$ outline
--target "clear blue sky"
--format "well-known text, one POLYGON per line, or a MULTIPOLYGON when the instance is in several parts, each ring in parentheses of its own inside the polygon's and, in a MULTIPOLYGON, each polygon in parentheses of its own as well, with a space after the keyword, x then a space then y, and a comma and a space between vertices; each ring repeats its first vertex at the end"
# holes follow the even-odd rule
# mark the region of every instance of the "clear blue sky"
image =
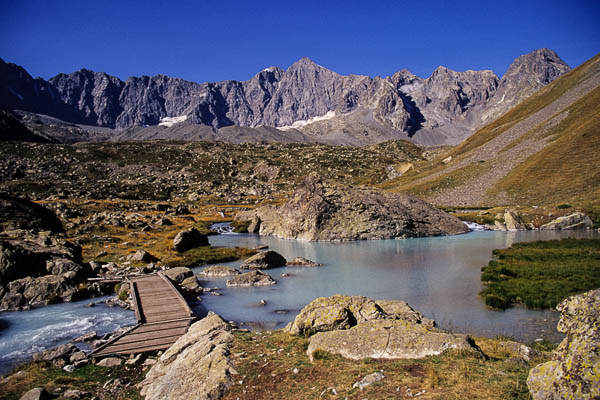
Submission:
POLYGON ((0 58, 23 66, 34 76, 49 78, 60 72, 71 72, 84 68, 106 72, 124 79, 131 76, 164 74, 199 82, 229 79, 246 80, 265 67, 275 65, 285 68, 304 55, 338 73, 388 76, 403 68, 426 78, 439 64, 455 70, 491 69, 501 76, 515 57, 541 47, 552 48, 573 68, 600 52, 600 1, 511 0, 503 1, 396 1, 392 0, 338 1, 320 0, 287 1, 200 0, 185 2, 151 0, 141 1, 2 0, 2 12, 0 16, 0 58))

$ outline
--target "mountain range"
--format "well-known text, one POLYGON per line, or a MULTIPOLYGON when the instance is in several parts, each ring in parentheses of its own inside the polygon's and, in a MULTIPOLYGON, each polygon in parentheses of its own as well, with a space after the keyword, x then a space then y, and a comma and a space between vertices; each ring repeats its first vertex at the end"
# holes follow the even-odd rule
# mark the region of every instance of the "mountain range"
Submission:
POLYGON ((407 139, 420 144, 457 144, 471 135, 476 129, 493 120, 539 89, 571 69, 553 50, 541 49, 519 57, 512 63, 501 80, 490 70, 457 72, 440 66, 425 80, 404 69, 386 78, 357 75, 340 75, 304 57, 285 70, 277 67, 266 68, 247 81, 230 80, 212 83, 197 83, 163 75, 132 77, 124 81, 102 72, 95 72, 85 69, 68 74, 60 74, 48 80, 32 77, 24 68, 0 59, 0 109, 17 110, 18 118, 34 131, 61 141, 163 139, 245 141, 319 142, 360 145, 392 139, 407 139), (52 126, 53 132, 48 133, 48 126, 52 126))

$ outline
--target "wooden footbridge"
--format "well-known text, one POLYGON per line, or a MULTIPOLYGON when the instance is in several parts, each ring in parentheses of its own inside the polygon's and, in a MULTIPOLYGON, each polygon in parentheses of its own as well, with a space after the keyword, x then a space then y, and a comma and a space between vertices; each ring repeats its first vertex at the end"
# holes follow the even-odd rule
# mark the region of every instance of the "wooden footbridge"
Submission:
POLYGON ((110 355, 126 355, 158 350, 163 350, 168 348, 181 336, 186 333, 189 327, 195 318, 191 309, 177 289, 165 275, 159 272, 158 274, 131 276, 127 278, 129 282, 137 321, 137 325, 121 335, 111 340, 91 353, 91 357, 102 357, 110 355))

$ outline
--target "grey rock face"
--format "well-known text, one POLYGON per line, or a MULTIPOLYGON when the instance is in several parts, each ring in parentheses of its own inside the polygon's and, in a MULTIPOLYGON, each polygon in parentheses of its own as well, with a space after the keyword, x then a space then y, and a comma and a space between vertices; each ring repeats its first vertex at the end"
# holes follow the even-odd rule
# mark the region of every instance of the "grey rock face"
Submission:
POLYGON ((263 235, 274 235, 282 238, 321 241, 383 239, 417 237, 466 233, 470 231, 461 221, 417 198, 403 193, 388 193, 370 189, 358 188, 324 182, 317 177, 311 176, 297 188, 288 202, 277 208, 266 206, 247 212, 241 212, 236 215, 236 220, 247 221, 260 220, 259 233, 263 235))
POLYGON ((221 398, 227 388, 233 384, 233 375, 237 373, 234 369, 229 358, 229 352, 233 337, 230 332, 231 327, 227 324, 216 314, 210 312, 205 318, 193 324, 185 335, 179 338, 159 359, 148 372, 145 379, 140 383, 142 396, 147 400, 170 399, 182 399, 212 400, 221 398))
MULTIPOLYGON (((294 126, 313 140, 324 140, 335 143, 356 144, 411 137, 418 142, 454 143, 460 141, 482 124, 500 115, 544 85, 570 69, 552 50, 542 49, 520 57, 513 63, 501 80, 491 71, 453 71, 444 67, 437 68, 428 79, 422 79, 404 70, 386 78, 353 75, 343 76, 316 64, 305 56, 285 70, 270 66, 245 82, 231 80, 213 83, 197 83, 162 75, 133 77, 124 82, 106 74, 83 69, 68 75, 60 74, 48 81, 31 78, 23 68, 0 61, 0 106, 47 114, 72 122, 121 129, 137 126, 157 126, 164 117, 182 117, 186 124, 196 124, 216 129, 231 126, 256 128, 262 125, 276 127, 294 126), (312 118, 324 116, 328 118, 308 124, 312 118)), ((291 139, 306 140, 295 128, 291 139)), ((120 136, 121 140, 129 139, 126 134, 120 136)), ((182 136, 174 131, 168 134, 182 136)))
POLYGON ((570 67, 553 51, 549 49, 543 48, 521 56, 516 59, 510 66, 500 81, 497 89, 487 108, 482 115, 483 122, 489 122, 498 117, 542 87, 550 83, 561 75, 570 71, 570 67))

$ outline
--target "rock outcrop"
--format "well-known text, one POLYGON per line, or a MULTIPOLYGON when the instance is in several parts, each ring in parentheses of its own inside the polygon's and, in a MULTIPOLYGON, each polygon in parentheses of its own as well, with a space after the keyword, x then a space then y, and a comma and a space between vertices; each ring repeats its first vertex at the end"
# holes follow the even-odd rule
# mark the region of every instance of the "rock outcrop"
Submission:
POLYGON ((210 312, 205 318, 193 324, 185 335, 181 337, 159 358, 157 363, 149 370, 145 378, 139 385, 141 389, 140 393, 147 400, 177 399, 186 400, 215 400, 220 398, 233 381, 233 375, 237 374, 229 359, 229 349, 234 336, 230 333, 231 327, 216 314, 210 312))
POLYGON ((399 300, 382 300, 374 301, 364 296, 353 296, 333 295, 335 296, 317 298, 303 308, 293 321, 286 326, 285 331, 293 335, 309 336, 321 332, 344 329, 348 329, 358 324, 373 320, 396 319, 418 324, 433 326, 435 322, 426 318, 420 313, 412 309, 406 302, 399 300))
POLYGON ((473 346, 471 340, 467 335, 447 333, 422 324, 416 324, 403 320, 371 320, 357 325, 349 329, 320 332, 311 337, 307 353, 312 360, 315 352, 324 351, 335 354, 339 354, 346 358, 358 360, 367 358, 382 359, 405 359, 421 358, 431 355, 437 355, 449 349, 465 350, 476 354, 477 350, 473 346))
POLYGON ((267 250, 269 251, 260 252, 252 256, 245 260, 240 266, 241 269, 267 269, 281 267, 286 265, 286 259, 280 254, 271 250, 267 250))
POLYGON ((276 281, 269 275, 264 273, 259 270, 255 270, 249 272, 237 275, 227 281, 226 284, 229 287, 240 287, 263 286, 267 286, 276 284, 276 281))
POLYGON ((296 190, 288 201, 280 207, 265 206, 251 211, 238 213, 235 218, 238 221, 259 221, 258 232, 262 235, 274 235, 282 238, 321 241, 380 239, 419 237, 465 233, 470 230, 457 218, 437 209, 425 202, 405 193, 391 193, 365 188, 347 186, 325 182, 314 176, 309 176, 296 190))
POLYGON ((540 229, 549 230, 565 230, 582 229, 591 228, 593 224, 592 220, 585 214, 580 212, 576 212, 567 216, 560 217, 548 223, 541 226, 540 229))
POLYGON ((566 334, 566 338, 561 343, 555 352, 553 360, 539 365, 530 371, 527 381, 528 388, 534 400, 552 400, 567 399, 590 400, 600 398, 600 288, 580 295, 572 296, 560 303, 557 308, 562 314, 556 329, 566 334))
POLYGON ((424 317, 402 300, 384 300, 374 301, 366 297, 334 295, 330 297, 318 298, 303 308, 295 320, 286 326, 285 331, 292 335, 310 336, 310 342, 307 352, 312 361, 315 352, 322 351, 338 354, 351 359, 378 358, 392 359, 405 358, 420 358, 430 355, 437 355, 449 349, 464 350, 481 357, 481 351, 475 347, 467 335, 453 334, 434 328, 435 322, 424 317))

